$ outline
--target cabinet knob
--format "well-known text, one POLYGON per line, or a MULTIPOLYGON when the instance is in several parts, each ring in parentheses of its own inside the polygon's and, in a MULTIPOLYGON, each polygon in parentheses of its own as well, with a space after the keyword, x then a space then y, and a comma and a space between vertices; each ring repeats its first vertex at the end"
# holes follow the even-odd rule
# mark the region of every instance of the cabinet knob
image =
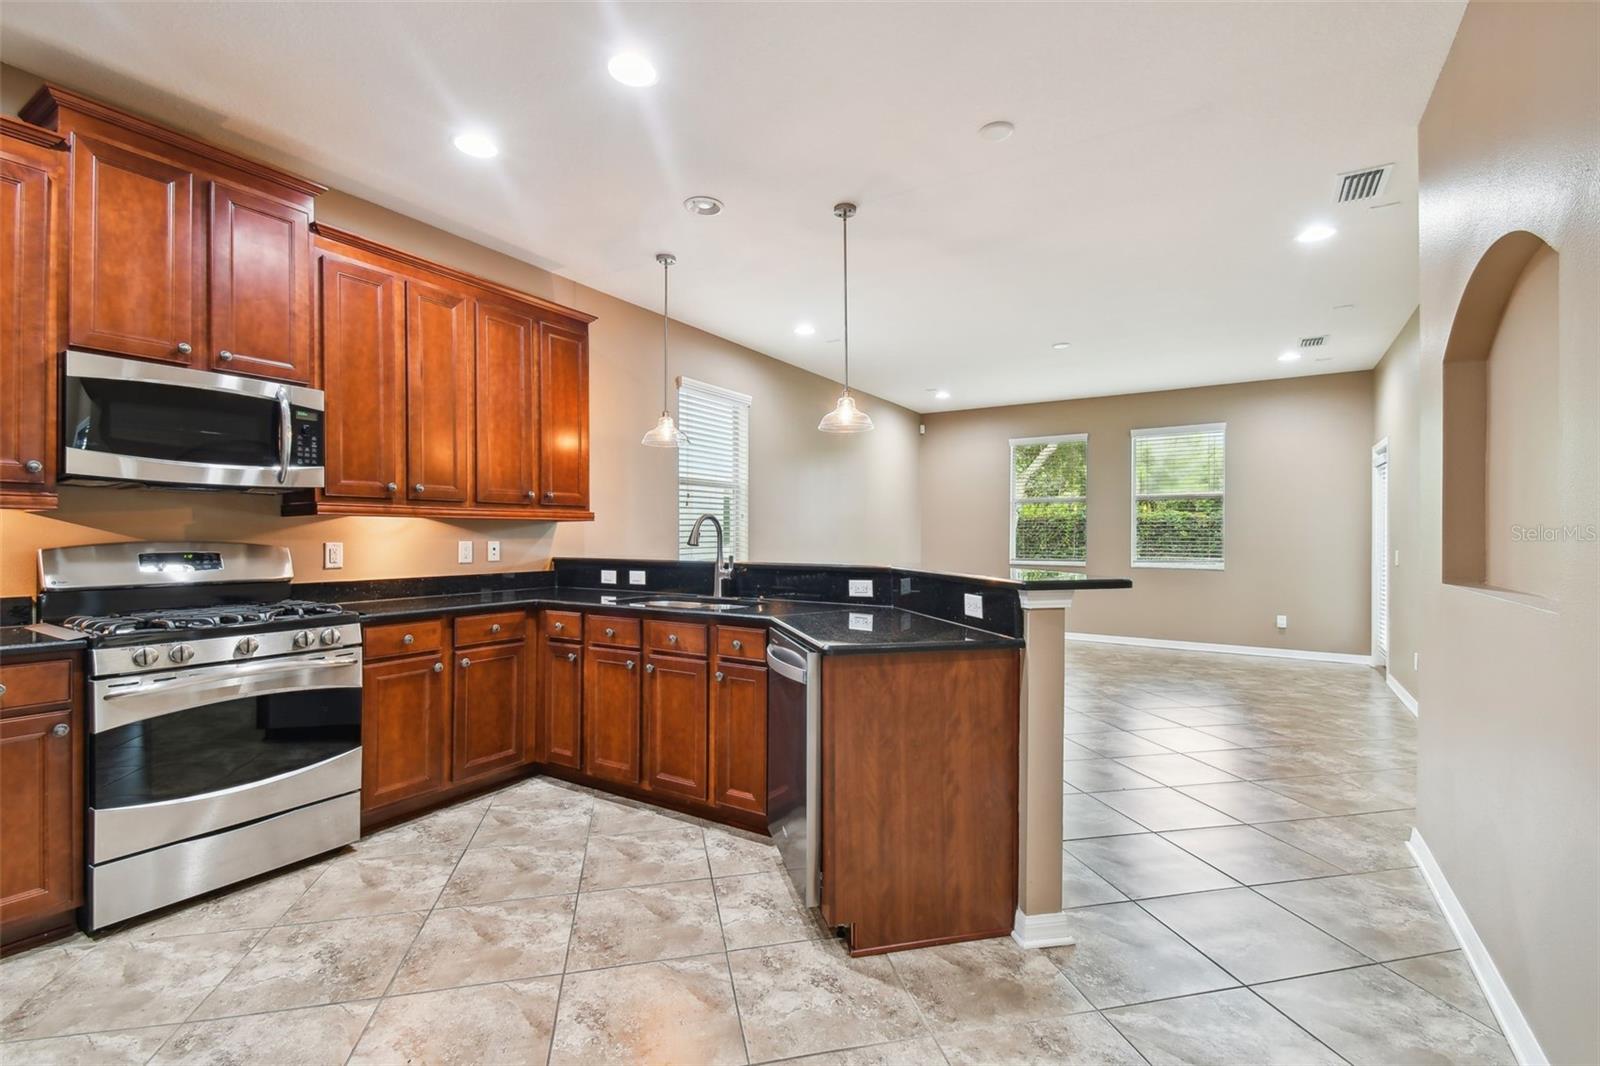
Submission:
MULTIPOLYGON (((652 663, 646 665, 645 669, 646 673, 653 673, 655 670, 655 665, 652 663)), ((630 662, 630 669, 631 667, 631 660, 630 662)))
POLYGON ((228 350, 221 350, 217 353, 220 360, 227 362, 231 362, 234 358, 234 354, 228 350))
POLYGON ((553 499, 554 495, 554 491, 548 490, 543 493, 545 499, 548 500, 553 499))
POLYGON ((464 657, 459 660, 459 666, 462 668, 470 667, 471 662, 470 658, 464 657))
POLYGON ((443 671, 443 666, 442 662, 436 662, 433 667, 433 671, 436 673, 439 673, 443 671))
POLYGON ((566 656, 567 661, 571 662, 576 660, 577 656, 575 652, 568 652, 566 656))
POLYGON ((732 649, 736 651, 741 650, 743 646, 742 640, 736 638, 732 640, 731 645, 732 649))
POLYGON ((678 640, 678 636, 675 634, 669 634, 667 638, 668 642, 672 644, 676 644, 678 640))
POLYGON ((51 732, 55 737, 62 737, 70 734, 70 726, 65 723, 59 723, 52 727, 51 732))
POLYGON ((526 491, 526 498, 531 499, 529 500, 536 498, 537 493, 536 495, 535 491, 530 489, 526 491))
POLYGON ((413 634, 407 633, 403 635, 402 642, 403 644, 408 646, 414 643, 414 638, 413 634))
POLYGON ((630 671, 634 669, 636 664, 634 660, 630 659, 625 662, 626 669, 630 670, 630 671))
POLYGON ((397 482, 389 481, 385 487, 387 492, 392 494, 397 491, 398 487, 397 482))
POLYGON ((425 487, 423 483, 415 483, 413 486, 413 490, 415 494, 420 495, 424 493, 425 487))
POLYGON ((615 637, 615 629, 612 627, 606 627, 604 632, 607 637, 615 637))
POLYGON ((556 631, 560 631, 564 629, 565 622, 557 621, 553 623, 553 627, 556 631))
POLYGON ((492 623, 489 630, 491 634, 497 634, 501 632, 502 628, 500 623, 492 623))
POLYGON ((39 474, 43 469, 43 465, 41 461, 37 459, 30 459, 25 462, 24 467, 26 471, 31 474, 39 474))
POLYGON ((179 342, 176 347, 178 352, 186 355, 192 353, 192 346, 187 342, 179 342))
POLYGON ((720 671, 715 671, 714 677, 717 682, 720 682, 724 680, 724 672, 720 671))

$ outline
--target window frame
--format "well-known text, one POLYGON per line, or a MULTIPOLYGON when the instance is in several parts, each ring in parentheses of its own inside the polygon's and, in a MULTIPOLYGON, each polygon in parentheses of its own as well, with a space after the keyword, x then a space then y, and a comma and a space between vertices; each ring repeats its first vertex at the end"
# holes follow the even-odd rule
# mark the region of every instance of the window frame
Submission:
POLYGON ((686 388, 705 397, 744 407, 744 419, 739 484, 733 485, 721 479, 691 478, 686 481, 682 471, 682 445, 677 449, 675 500, 673 519, 673 537, 678 541, 677 556, 680 561, 704 562, 703 558, 685 558, 684 551, 687 546, 682 537, 685 488, 731 489, 734 496, 742 505, 736 510, 742 526, 736 530, 724 529, 724 553, 733 555, 736 561, 748 561, 750 556, 750 444, 753 401, 749 395, 687 376, 679 376, 675 382, 679 429, 692 439, 692 435, 683 426, 682 394, 686 388))
POLYGON ((1129 534, 1130 566, 1134 568, 1208 571, 1217 572, 1226 570, 1226 555, 1228 542, 1226 494, 1227 484, 1227 425, 1224 421, 1173 426, 1135 428, 1130 430, 1129 447, 1130 525, 1129 534), (1141 560, 1138 556, 1138 507, 1142 499, 1205 499, 1215 498, 1221 503, 1222 551, 1215 561, 1141 560), (1138 480, 1137 441, 1142 437, 1194 434, 1214 431, 1221 434, 1223 449, 1223 479, 1221 491, 1200 493, 1140 493, 1138 480))
POLYGON ((1007 463, 1009 504, 1008 569, 1014 579, 1020 570, 1084 570, 1087 566, 1088 539, 1087 534, 1089 459, 1089 434, 1084 432, 1016 438, 1008 439, 1007 463), (1016 556, 1018 508, 1020 503, 1080 503, 1084 506, 1085 524, 1084 561, 1023 559, 1016 556), (1084 494, 1080 496, 1042 497, 1018 497, 1014 453, 1018 446, 1080 442, 1084 445, 1084 494))

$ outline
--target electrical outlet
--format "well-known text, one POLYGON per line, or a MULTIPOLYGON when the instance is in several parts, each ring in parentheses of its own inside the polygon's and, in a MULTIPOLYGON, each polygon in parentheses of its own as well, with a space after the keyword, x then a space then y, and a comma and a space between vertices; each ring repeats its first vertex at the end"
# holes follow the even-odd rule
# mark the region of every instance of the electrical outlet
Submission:
POLYGON ((497 562, 501 560, 501 546, 499 540, 490 540, 486 542, 486 560, 489 562, 497 562))
POLYGON ((470 540, 460 540, 458 543, 458 563, 469 564, 473 562, 473 542, 470 540))
POLYGON ((1276 616, 1276 627, 1280 630, 1286 630, 1288 626, 1288 617, 1284 614, 1280 614, 1276 616))
POLYGON ((964 594, 964 612, 966 616, 979 619, 983 619, 983 599, 980 594, 964 594))
POLYGON ((869 632, 873 631, 873 615, 866 613, 848 612, 848 628, 853 631, 860 631, 869 632))
POLYGON ((646 572, 642 570, 630 570, 628 574, 629 585, 642 586, 647 583, 646 572))
POLYGON ((614 585, 618 583, 618 572, 614 569, 602 569, 600 572, 600 581, 602 585, 614 585))
POLYGON ((853 597, 871 597, 873 593, 873 584, 871 579, 849 579, 848 584, 848 596, 853 597))
POLYGON ((342 569, 344 559, 342 542, 324 542, 324 569, 331 570, 342 569))

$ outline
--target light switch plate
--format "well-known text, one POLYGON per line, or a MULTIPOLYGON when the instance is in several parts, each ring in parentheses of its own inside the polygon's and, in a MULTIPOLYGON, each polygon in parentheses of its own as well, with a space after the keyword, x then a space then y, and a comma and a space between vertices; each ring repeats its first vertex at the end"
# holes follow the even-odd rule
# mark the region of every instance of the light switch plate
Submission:
POLYGON ((628 580, 630 585, 642 586, 646 584, 646 572, 642 570, 630 570, 628 573, 628 580))
POLYGON ((324 542, 324 568, 329 570, 342 569, 343 565, 343 542, 324 542))
POLYGON ((1276 616, 1276 627, 1280 630, 1286 630, 1288 627, 1288 615, 1280 614, 1276 616))
POLYGON ((966 616, 979 619, 983 619, 983 600, 981 595, 968 593, 963 595, 964 605, 964 612, 966 616))
POLYGON ((600 582, 604 585, 614 585, 618 583, 618 572, 613 569, 604 569, 600 571, 600 582))
POLYGON ((852 597, 863 597, 870 598, 873 594, 873 583, 871 579, 849 579, 848 584, 848 594, 852 597))
POLYGON ((849 630, 871 632, 873 628, 873 615, 866 613, 850 612, 848 616, 848 626, 849 630))
POLYGON ((501 546, 499 540, 490 540, 486 542, 486 560, 490 562, 497 562, 501 560, 501 546))
POLYGON ((470 540, 460 540, 458 543, 458 563, 467 564, 473 562, 473 542, 470 540))

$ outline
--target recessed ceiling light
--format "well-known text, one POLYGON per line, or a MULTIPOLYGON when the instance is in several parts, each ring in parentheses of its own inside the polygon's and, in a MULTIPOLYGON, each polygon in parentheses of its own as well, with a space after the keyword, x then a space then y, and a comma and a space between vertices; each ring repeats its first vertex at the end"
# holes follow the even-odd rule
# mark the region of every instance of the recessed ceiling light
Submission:
POLYGON ((1335 227, 1322 223, 1313 223, 1302 229, 1295 237, 1296 241, 1304 244, 1317 243, 1331 238, 1338 232, 1335 227))
POLYGON ((947 390, 943 389, 939 389, 934 392, 934 398, 937 400, 949 400, 951 397, 951 393, 947 390))
POLYGON ((499 151, 498 146, 488 134, 480 130, 469 130, 457 135, 453 141, 456 148, 465 154, 477 158, 485 159, 495 157, 499 151))
POLYGON ((643 54, 633 51, 625 51, 612 56, 607 65, 608 72, 616 80, 629 87, 647 87, 655 84, 658 80, 658 73, 652 62, 643 54))
POLYGON ((979 134, 983 139, 993 142, 1003 141, 1011 136, 1015 129, 1014 124, 1004 120, 996 120, 988 123, 979 128, 979 134))
POLYGON ((806 337, 814 335, 816 331, 815 326, 808 322, 802 322, 795 325, 794 329, 794 333, 799 336, 806 337))
POLYGON ((1301 357, 1301 352, 1294 350, 1288 350, 1278 356, 1278 362, 1289 363, 1299 361, 1301 357))
POLYGON ((684 208, 692 214, 709 216, 721 213, 724 206, 722 202, 714 197, 697 195, 687 198, 684 202, 684 208))
POLYGON ((1072 342, 1060 341, 1052 344, 1051 347, 1055 350, 1063 350, 1069 348, 1072 342))

